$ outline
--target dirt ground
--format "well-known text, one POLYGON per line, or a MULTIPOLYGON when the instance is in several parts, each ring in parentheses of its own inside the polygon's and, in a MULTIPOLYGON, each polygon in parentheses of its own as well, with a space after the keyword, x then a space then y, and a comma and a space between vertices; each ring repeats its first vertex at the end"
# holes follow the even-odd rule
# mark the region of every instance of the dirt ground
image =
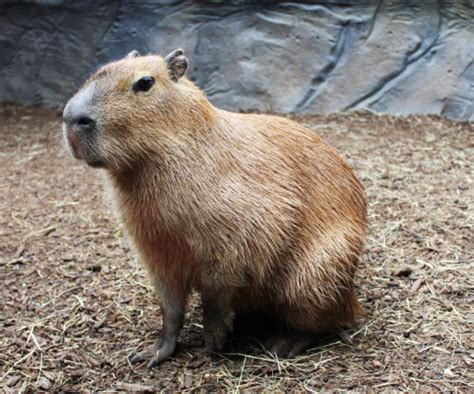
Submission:
POLYGON ((354 345, 348 346, 336 340, 323 340, 319 346, 294 359, 278 359, 266 352, 258 342, 237 334, 222 354, 210 356, 205 353, 201 337, 201 311, 197 297, 192 297, 176 357, 148 372, 144 364, 130 365, 128 357, 159 334, 161 317, 150 286, 111 210, 101 183, 101 173, 71 159, 62 148, 59 112, 5 106, 0 109, 0 388, 7 392, 46 390, 88 390, 251 391, 264 389, 282 391, 358 390, 371 391, 401 390, 474 392, 474 327, 472 164, 474 156, 474 126, 426 116, 402 118, 361 113, 299 118, 302 122, 333 144, 354 167, 368 194, 370 231, 365 252, 357 277, 358 294, 368 314, 352 334, 354 345))

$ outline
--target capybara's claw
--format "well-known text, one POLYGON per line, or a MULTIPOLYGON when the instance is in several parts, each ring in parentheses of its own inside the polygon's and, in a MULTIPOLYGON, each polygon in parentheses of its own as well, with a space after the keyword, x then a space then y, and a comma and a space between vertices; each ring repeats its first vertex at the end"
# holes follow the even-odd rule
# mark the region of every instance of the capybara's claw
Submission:
POLYGON ((155 354, 149 361, 146 368, 150 369, 154 368, 156 366, 167 359, 172 355, 172 353, 168 353, 163 349, 164 350, 159 349, 155 354))
POLYGON ((132 357, 130 358, 130 362, 133 363, 137 363, 142 362, 148 360, 153 357, 153 355, 156 353, 158 346, 155 344, 145 348, 145 349, 137 353, 132 357))
POLYGON ((343 343, 347 345, 353 345, 353 341, 349 333, 345 330, 341 328, 339 328, 336 333, 341 341, 343 343))
POLYGON ((148 347, 134 355, 130 360, 131 363, 137 363, 142 362, 148 360, 147 368, 151 369, 152 368, 169 358, 174 353, 175 347, 168 344, 164 343, 161 347, 157 344, 148 347))
POLYGON ((295 335, 282 335, 271 340, 271 345, 269 346, 270 352, 276 355, 281 358, 291 358, 295 357, 299 355, 309 348, 314 345, 315 339, 309 336, 295 335))

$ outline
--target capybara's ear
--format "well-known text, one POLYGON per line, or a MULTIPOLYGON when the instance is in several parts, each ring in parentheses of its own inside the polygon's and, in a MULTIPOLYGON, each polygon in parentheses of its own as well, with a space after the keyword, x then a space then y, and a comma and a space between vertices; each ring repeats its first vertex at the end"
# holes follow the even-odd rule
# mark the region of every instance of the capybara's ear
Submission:
POLYGON ((184 75, 187 69, 188 65, 188 61, 184 54, 183 50, 179 48, 167 55, 165 59, 171 79, 175 82, 184 75))
POLYGON ((137 50, 133 50, 129 52, 125 57, 126 58, 134 58, 140 56, 140 54, 137 50))

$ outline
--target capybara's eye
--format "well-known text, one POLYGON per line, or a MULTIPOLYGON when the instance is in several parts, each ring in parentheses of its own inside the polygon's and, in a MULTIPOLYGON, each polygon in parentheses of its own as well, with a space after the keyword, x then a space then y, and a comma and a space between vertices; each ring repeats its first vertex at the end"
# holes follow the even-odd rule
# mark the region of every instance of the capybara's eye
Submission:
POLYGON ((132 89, 135 92, 143 91, 144 92, 150 90, 150 89, 153 85, 155 81, 156 80, 152 77, 144 77, 134 83, 132 89))

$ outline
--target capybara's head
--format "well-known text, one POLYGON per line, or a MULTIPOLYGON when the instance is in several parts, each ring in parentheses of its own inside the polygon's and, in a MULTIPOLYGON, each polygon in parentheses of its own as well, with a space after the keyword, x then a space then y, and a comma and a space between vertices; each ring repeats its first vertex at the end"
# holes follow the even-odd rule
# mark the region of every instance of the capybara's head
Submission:
POLYGON ((140 56, 137 51, 133 51, 123 59, 108 64, 99 69, 68 102, 63 113, 63 131, 66 144, 75 158, 83 160, 93 167, 114 168, 123 168, 142 158, 160 138, 156 134, 169 129, 173 131, 173 119, 180 116, 176 108, 183 100, 178 98, 185 96, 191 83, 184 78, 180 80, 187 68, 188 62, 181 49, 177 49, 164 58, 152 55, 140 56))

